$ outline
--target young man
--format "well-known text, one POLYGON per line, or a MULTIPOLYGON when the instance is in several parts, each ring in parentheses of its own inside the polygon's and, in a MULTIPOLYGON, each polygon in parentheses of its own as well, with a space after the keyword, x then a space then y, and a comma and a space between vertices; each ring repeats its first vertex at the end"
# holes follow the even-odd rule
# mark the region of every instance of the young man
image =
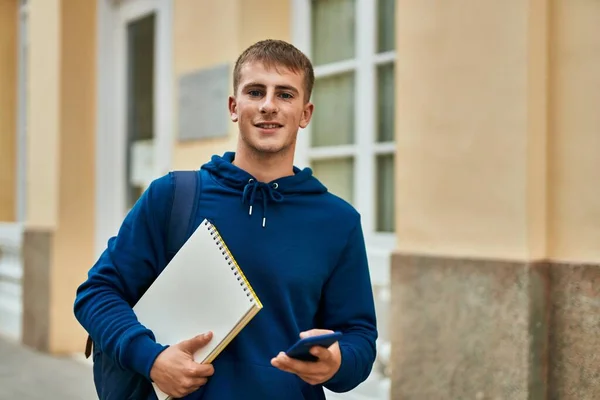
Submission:
MULTIPOLYGON (((308 125, 314 109, 309 101, 314 81, 312 65, 305 55, 287 42, 268 40, 256 43, 241 54, 234 69, 234 95, 229 98, 230 117, 240 127, 237 151, 214 157, 198 171, 202 183, 195 220, 197 225, 205 218, 214 222, 254 288, 264 307, 216 359, 212 366, 193 363, 192 352, 209 342, 211 337, 203 335, 169 346, 155 342, 152 332, 138 323, 131 307, 164 269, 170 257, 166 252, 166 228, 173 196, 173 176, 169 174, 154 181, 126 217, 116 237, 110 239, 107 248, 90 271, 87 279, 77 291, 74 313, 95 342, 94 356, 117 366, 122 373, 128 371, 148 382, 153 381, 167 394, 186 399, 324 399, 323 386, 335 392, 350 391, 368 377, 375 359, 377 332, 373 298, 360 216, 349 204, 332 194, 306 169, 301 170, 293 166, 297 132, 308 125), (341 331, 344 338, 329 348, 316 347, 311 350, 320 359, 313 363, 288 358, 282 352, 299 338, 331 331, 341 331)), ((100 386, 110 393, 112 381, 109 373, 100 386)), ((155 398, 149 389, 146 399, 155 398)))

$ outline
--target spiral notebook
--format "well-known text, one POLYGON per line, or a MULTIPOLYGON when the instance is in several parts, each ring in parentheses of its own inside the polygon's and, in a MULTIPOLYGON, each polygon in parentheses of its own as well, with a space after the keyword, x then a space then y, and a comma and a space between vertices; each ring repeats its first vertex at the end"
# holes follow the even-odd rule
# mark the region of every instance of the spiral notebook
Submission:
MULTIPOLYGON (((261 303, 215 226, 211 222, 204 220, 138 302, 133 309, 140 323, 152 331, 158 343, 172 345, 209 331, 213 331, 213 337, 207 346, 194 353, 194 359, 201 363, 211 363, 262 308, 261 303)), ((159 400, 164 400, 170 398, 154 385, 159 400)))

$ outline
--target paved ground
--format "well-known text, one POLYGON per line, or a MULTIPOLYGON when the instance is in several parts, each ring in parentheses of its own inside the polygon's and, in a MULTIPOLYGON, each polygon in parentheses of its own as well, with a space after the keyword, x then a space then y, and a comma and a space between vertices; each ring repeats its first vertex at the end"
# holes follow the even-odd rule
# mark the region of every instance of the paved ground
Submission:
POLYGON ((27 349, 0 337, 0 400, 52 400, 56 399, 67 400, 92 400, 97 399, 93 385, 90 365, 67 358, 60 358, 52 357, 27 349))
MULTIPOLYGON (((81 356, 81 360, 52 357, 21 346, 0 336, 0 400, 92 400, 97 399, 92 380, 91 364, 81 356)), ((339 396, 327 391, 327 399, 332 400, 387 400, 387 396, 381 394, 388 388, 375 379, 366 382, 353 393, 339 396)))

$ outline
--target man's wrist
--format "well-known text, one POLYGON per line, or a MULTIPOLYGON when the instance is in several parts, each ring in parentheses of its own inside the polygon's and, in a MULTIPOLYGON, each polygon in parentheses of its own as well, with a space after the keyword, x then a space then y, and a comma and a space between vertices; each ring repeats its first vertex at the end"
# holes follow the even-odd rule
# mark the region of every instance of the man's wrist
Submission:
POLYGON ((148 336, 144 334, 137 337, 132 340, 127 347, 123 359, 123 365, 128 368, 142 375, 151 381, 150 372, 155 361, 159 354, 169 346, 164 346, 157 343, 148 336))

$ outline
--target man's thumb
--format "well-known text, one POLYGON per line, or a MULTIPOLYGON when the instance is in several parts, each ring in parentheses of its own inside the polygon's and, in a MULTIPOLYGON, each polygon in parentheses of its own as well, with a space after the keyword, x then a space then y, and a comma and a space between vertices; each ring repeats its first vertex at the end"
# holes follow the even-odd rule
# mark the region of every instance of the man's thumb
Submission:
POLYGON ((192 353, 196 352, 199 349, 205 346, 212 338, 212 332, 206 332, 208 333, 201 334, 194 337, 181 343, 181 348, 185 351, 192 353))

